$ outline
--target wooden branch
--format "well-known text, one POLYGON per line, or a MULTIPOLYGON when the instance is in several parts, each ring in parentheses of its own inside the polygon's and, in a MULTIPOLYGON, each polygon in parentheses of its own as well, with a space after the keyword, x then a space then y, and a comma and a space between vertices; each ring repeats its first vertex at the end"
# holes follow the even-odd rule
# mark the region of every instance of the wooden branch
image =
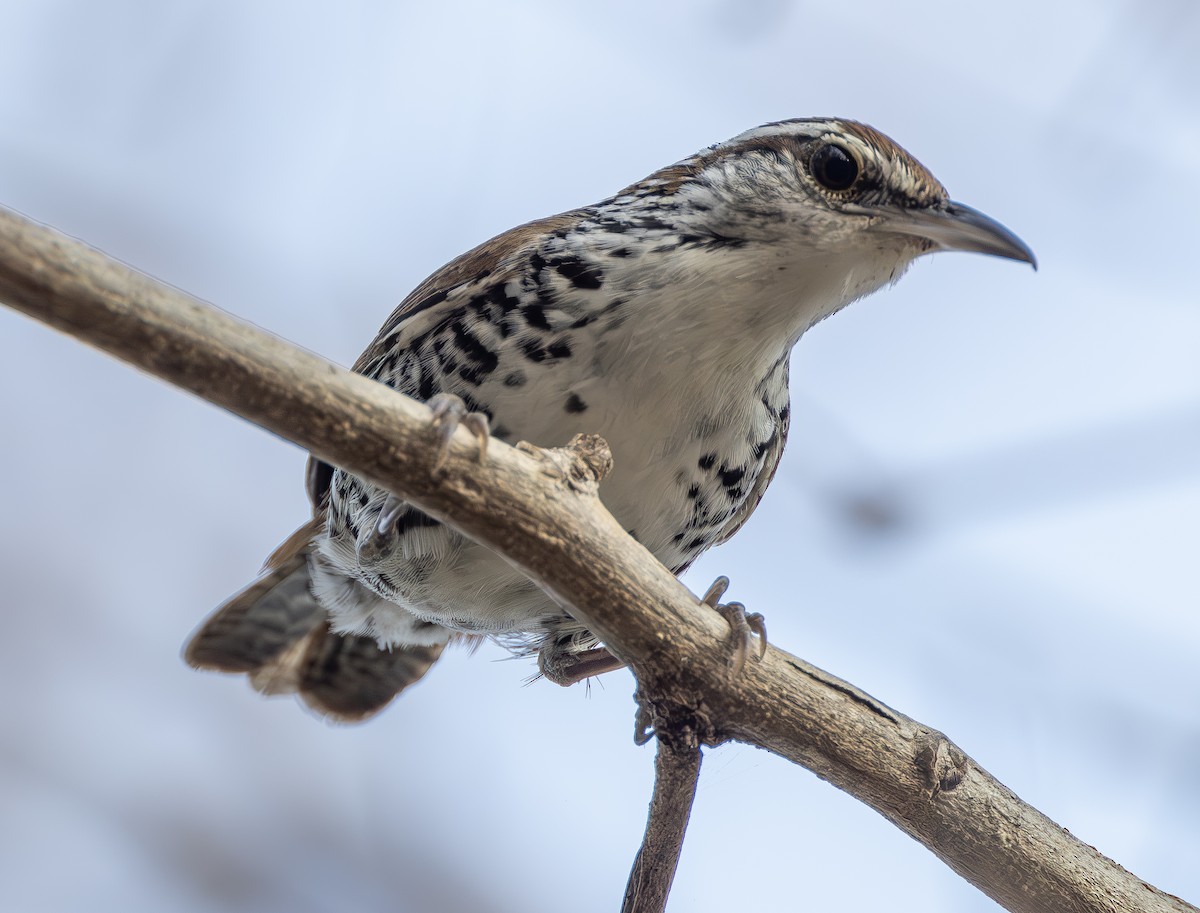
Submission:
POLYGON ((663 913, 676 871, 686 829, 696 791, 701 761, 701 748, 697 743, 685 744, 659 733, 655 767, 655 783, 644 840, 636 856, 628 881, 620 913, 663 913))
POLYGON ((605 453, 594 440, 577 458, 558 450, 531 455, 492 441, 486 466, 475 463, 476 448, 465 430, 455 435, 443 475, 435 482, 428 471, 428 409, 372 381, 356 376, 12 213, 0 211, 0 297, 14 307, 171 382, 392 491, 506 557, 585 623, 635 672, 641 691, 691 707, 717 740, 731 738, 762 746, 815 772, 865 802, 938 855, 955 871, 1012 911, 1196 911, 1182 901, 1148 886, 1018 799, 938 732, 916 722, 848 684, 774 647, 735 678, 728 672, 725 620, 705 608, 604 510, 595 494, 605 453))
MULTIPOLYGON (((701 742, 704 735, 697 730, 697 722, 690 708, 659 704, 639 693, 639 719, 649 716, 658 745, 655 764, 655 781, 645 834, 629 876, 621 913, 660 913, 664 911, 677 866, 696 791, 702 759, 701 742)), ((641 744, 649 740, 649 734, 639 722, 639 732, 635 737, 641 744)))

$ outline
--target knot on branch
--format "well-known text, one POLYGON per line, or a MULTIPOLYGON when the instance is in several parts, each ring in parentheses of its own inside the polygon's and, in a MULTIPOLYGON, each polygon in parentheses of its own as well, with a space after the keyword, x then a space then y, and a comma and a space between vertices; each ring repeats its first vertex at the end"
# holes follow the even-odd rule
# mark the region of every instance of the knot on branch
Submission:
POLYGON ((574 435, 566 448, 573 456, 569 476, 577 483, 581 485, 589 484, 593 486, 598 485, 613 468, 613 459, 610 447, 601 435, 590 433, 574 435))
POLYGON ((638 707, 635 723, 634 742, 639 745, 646 744, 652 737, 669 744, 678 750, 697 748, 702 745, 714 747, 728 740, 719 734, 702 702, 681 701, 678 696, 668 696, 664 693, 651 693, 645 686, 640 686, 634 697, 638 707))
POLYGON ((523 441, 517 444, 517 449, 538 460, 546 474, 563 480, 571 490, 581 494, 597 495, 599 484, 612 469, 613 459, 609 446, 602 436, 588 433, 575 435, 566 447, 549 449, 541 448, 523 441))
POLYGON ((960 785, 969 770, 969 758, 941 733, 934 730, 925 729, 920 732, 917 738, 916 766, 930 798, 935 798, 939 793, 952 791, 960 785))

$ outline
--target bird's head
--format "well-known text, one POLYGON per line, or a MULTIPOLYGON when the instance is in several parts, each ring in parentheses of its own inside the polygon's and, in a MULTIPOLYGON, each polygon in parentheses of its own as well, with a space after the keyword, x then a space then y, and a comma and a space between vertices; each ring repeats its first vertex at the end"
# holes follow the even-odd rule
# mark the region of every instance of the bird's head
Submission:
POLYGON ((852 301, 898 279, 917 256, 938 251, 974 251, 1037 265, 1031 249, 1000 223, 970 207, 952 201, 943 185, 917 160, 885 135, 853 120, 796 119, 760 126, 657 172, 614 197, 608 211, 646 237, 650 251, 674 251, 660 266, 658 284, 667 289, 688 286, 686 321, 703 322, 702 301, 715 319, 726 321, 739 316, 759 327, 760 333, 792 343, 808 327, 852 301))
POLYGON ((659 172, 634 187, 668 189, 699 226, 740 241, 791 241, 818 254, 882 248, 900 250, 913 257, 937 251, 972 251, 1037 264, 1031 249, 1002 224, 970 207, 951 200, 944 186, 915 158, 884 134, 854 121, 830 119, 794 119, 757 127, 659 172))

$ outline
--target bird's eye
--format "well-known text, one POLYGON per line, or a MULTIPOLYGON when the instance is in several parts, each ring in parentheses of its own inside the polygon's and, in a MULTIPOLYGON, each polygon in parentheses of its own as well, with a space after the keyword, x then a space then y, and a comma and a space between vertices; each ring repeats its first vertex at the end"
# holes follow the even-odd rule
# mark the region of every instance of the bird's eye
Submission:
POLYGON ((826 144, 819 147, 811 156, 809 162, 809 169, 814 179, 826 189, 834 191, 844 191, 850 188, 859 177, 859 166, 853 156, 841 146, 826 144))

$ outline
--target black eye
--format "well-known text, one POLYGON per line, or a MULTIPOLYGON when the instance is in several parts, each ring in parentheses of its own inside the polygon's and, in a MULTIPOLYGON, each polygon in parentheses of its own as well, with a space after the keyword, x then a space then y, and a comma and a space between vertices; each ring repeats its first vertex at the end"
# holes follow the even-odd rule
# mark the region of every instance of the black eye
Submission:
POLYGON ((809 169, 814 179, 825 188, 835 191, 843 191, 849 189, 855 182, 860 174, 857 162, 846 150, 839 146, 828 144, 820 147, 813 153, 809 161, 809 169))

